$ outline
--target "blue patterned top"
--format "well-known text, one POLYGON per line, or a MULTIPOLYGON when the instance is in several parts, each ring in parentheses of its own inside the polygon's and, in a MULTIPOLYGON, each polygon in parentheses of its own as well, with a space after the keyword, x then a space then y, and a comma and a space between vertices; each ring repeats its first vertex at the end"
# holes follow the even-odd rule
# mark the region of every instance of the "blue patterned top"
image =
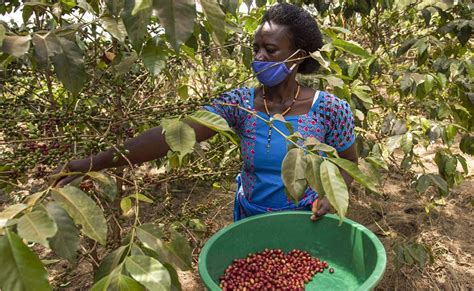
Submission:
MULTIPOLYGON (((235 104, 254 112, 268 121, 269 117, 265 112, 257 112, 254 107, 254 88, 243 87, 224 93, 221 97, 214 99, 210 106, 206 106, 205 109, 218 114, 226 120, 231 128, 238 134, 240 138, 243 163, 241 171, 237 178, 238 188, 236 193, 234 211, 234 220, 261 213, 294 209, 308 209, 318 194, 310 188, 306 190, 304 195, 297 205, 286 197, 281 176, 281 168, 282 162, 287 152, 287 141, 273 129, 269 152, 267 148, 269 126, 263 121, 246 111, 226 104, 235 104)), ((299 132, 305 138, 313 137, 333 147, 339 152, 344 151, 352 145, 355 140, 353 115, 347 102, 336 97, 326 92, 321 91, 315 96, 315 100, 309 112, 302 115, 285 116, 285 120, 291 123, 295 131, 299 132)), ((290 133, 282 122, 276 121, 272 125, 286 134, 290 133)))

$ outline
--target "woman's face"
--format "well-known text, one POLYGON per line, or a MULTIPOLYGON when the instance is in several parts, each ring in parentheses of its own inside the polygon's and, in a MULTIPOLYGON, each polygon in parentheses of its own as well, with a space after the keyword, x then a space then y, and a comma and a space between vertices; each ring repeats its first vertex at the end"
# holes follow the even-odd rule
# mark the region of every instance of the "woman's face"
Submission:
POLYGON ((290 33, 287 27, 283 25, 276 24, 272 22, 265 22, 258 28, 254 38, 253 48, 254 54, 254 60, 259 61, 282 61, 288 58, 291 54, 295 52, 294 46, 290 38, 290 33))

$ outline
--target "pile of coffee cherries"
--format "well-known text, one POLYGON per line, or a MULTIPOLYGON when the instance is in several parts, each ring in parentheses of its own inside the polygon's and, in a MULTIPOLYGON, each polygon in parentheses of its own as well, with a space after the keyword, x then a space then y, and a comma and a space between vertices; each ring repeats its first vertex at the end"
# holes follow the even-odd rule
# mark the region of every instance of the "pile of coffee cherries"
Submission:
MULTIPOLYGON (((220 277, 220 287, 223 291, 228 290, 304 290, 305 283, 310 282, 315 274, 321 273, 329 267, 326 261, 322 261, 318 258, 313 257, 307 252, 295 249, 286 254, 280 249, 265 250, 254 254, 249 254, 245 259, 235 259, 232 265, 226 268, 224 275, 220 277)), ((334 271, 331 267, 328 272, 332 274, 334 271)))

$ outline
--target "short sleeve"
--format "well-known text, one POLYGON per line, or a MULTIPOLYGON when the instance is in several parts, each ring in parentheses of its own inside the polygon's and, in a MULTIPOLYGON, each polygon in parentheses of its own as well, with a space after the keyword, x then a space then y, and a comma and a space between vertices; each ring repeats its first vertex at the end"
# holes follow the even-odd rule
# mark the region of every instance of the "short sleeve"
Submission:
POLYGON ((204 106, 204 109, 217 114, 226 120, 230 127, 239 132, 243 127, 247 112, 237 107, 231 105, 239 105, 240 107, 250 109, 250 103, 251 93, 249 88, 244 87, 227 92, 217 98, 213 99, 210 105, 204 106))
POLYGON ((327 108, 329 115, 329 121, 327 124, 329 127, 326 133, 325 139, 327 144, 335 148, 339 152, 343 151, 347 149, 354 143, 356 138, 354 129, 355 127, 353 115, 349 104, 345 101, 329 94, 329 102, 327 102, 327 108))

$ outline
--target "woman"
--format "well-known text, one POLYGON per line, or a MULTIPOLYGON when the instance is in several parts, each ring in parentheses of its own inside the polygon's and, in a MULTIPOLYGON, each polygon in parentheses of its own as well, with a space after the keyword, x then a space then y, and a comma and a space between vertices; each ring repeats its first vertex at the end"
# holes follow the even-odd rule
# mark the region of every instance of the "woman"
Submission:
MULTIPOLYGON (((301 8, 288 4, 277 4, 268 10, 255 34, 253 71, 262 85, 256 88, 240 88, 224 94, 204 108, 223 117, 240 137, 243 160, 242 170, 237 178, 238 188, 235 198, 234 221, 253 215, 273 211, 304 209, 313 210, 313 221, 330 210, 328 199, 318 200, 316 192, 309 187, 297 205, 286 198, 281 177, 281 165, 287 150, 286 140, 276 132, 274 126, 287 133, 287 128, 280 122, 275 122, 272 127, 256 116, 248 113, 255 110, 258 116, 268 120, 273 115, 281 113, 305 139, 311 136, 336 148, 340 157, 357 162, 357 158, 355 146, 354 123, 351 111, 347 103, 325 92, 321 92, 299 85, 295 78, 297 73, 307 74, 315 72, 318 68, 318 63, 307 54, 322 48, 322 39, 317 24, 308 12, 301 8), (240 106, 228 106, 229 102, 240 106)), ((141 163, 165 156, 169 149, 163 136, 161 127, 156 127, 126 142, 124 147, 128 150, 127 159, 133 163, 141 163)), ((109 149, 90 158, 71 161, 65 167, 67 171, 78 172, 97 171, 108 168, 126 165, 128 162, 123 158, 113 161, 115 149, 109 149)), ((212 130, 196 123, 190 123, 199 142, 207 139, 217 133, 212 130)), ((67 177, 58 183, 63 185, 71 181, 74 177, 67 177)), ((343 177, 348 185, 352 178, 343 172, 343 177)))

